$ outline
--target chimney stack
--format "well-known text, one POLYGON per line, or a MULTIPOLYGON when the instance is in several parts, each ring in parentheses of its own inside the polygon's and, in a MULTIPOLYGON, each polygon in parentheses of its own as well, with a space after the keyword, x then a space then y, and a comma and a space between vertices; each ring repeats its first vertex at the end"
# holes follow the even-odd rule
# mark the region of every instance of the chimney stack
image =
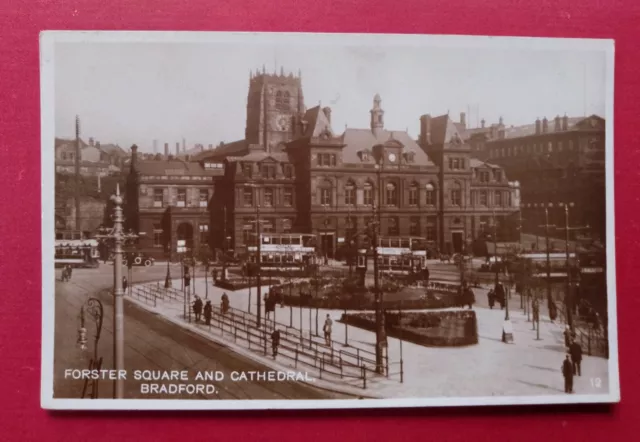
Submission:
POLYGON ((208 147, 209 150, 212 150, 213 146, 212 144, 209 144, 208 147))
POLYGON ((486 123, 486 122, 484 118, 481 121, 481 128, 483 128, 484 130, 486 123))
POLYGON ((133 144, 131 148, 131 169, 132 171, 136 171, 137 169, 137 152, 138 148, 137 145, 133 144))
POLYGON ((568 118, 566 114, 565 114, 563 118, 562 125, 562 130, 567 131, 568 129, 568 118))
POLYGON ((431 145, 431 118, 430 114, 420 116, 420 138, 422 143, 426 145, 431 145))
POLYGON ((184 138, 182 140, 182 151, 185 152, 186 152, 186 142, 184 138))
POLYGON ((554 131, 558 132, 561 131, 561 119, 559 115, 557 115, 554 120, 554 131))
POLYGON ((153 151, 154 155, 158 153, 158 147, 157 145, 158 143, 156 139, 154 139, 153 142, 153 151))
POLYGON ((542 121, 542 129, 543 133, 547 133, 548 131, 548 120, 545 116, 542 121))
POLYGON ((165 159, 167 159, 169 155, 169 144, 165 142, 164 145, 164 153, 165 159))
POLYGON ((91 137, 89 139, 89 144, 90 146, 94 146, 94 139, 95 138, 91 137))
POLYGON ((499 118, 499 126, 504 126, 503 119, 503 118, 501 115, 499 118))
POLYGON ((535 132, 536 134, 540 134, 541 132, 541 122, 539 118, 537 118, 535 122, 535 132))
POLYGON ((180 143, 178 142, 176 142, 176 155, 177 157, 180 153, 180 143))
POLYGON ((466 114, 465 112, 461 112, 460 115, 460 124, 464 127, 462 128, 466 129, 466 114))

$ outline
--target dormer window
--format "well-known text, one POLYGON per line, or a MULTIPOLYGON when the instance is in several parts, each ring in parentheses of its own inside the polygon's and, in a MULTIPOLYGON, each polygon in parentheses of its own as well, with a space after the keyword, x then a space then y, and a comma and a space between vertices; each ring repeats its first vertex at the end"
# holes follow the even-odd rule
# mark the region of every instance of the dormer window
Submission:
POLYGON ((253 169, 252 164, 248 163, 242 165, 243 174, 245 177, 250 178, 252 177, 252 171, 253 169))
POLYGON ((361 161, 366 162, 370 161, 369 160, 369 153, 370 152, 362 150, 364 151, 360 151, 359 154, 361 161))
POLYGON ((413 163, 415 160, 415 153, 413 152, 408 152, 403 156, 405 156, 405 160, 409 163, 413 163))

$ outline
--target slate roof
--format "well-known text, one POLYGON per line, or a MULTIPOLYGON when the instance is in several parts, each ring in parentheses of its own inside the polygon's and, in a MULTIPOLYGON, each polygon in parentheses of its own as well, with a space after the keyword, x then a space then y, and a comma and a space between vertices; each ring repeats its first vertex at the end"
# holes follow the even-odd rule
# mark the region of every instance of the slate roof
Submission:
POLYGON ((100 144, 99 146, 97 145, 93 146, 98 148, 108 155, 112 156, 121 157, 126 157, 130 154, 118 145, 110 144, 100 144))
POLYGON ((475 168, 486 167, 494 169, 501 169, 501 167, 497 165, 493 164, 474 158, 470 158, 470 166, 471 168, 475 168))
POLYGON ((262 161, 266 159, 271 158, 278 162, 288 162, 289 160, 288 155, 283 152, 273 152, 257 151, 253 151, 246 155, 241 157, 234 157, 233 161, 253 162, 257 162, 262 161))
POLYGON ((440 116, 431 119, 431 142, 434 144, 445 144, 450 142, 457 135, 462 140, 464 140, 463 135, 458 129, 455 123, 448 114, 440 116))
POLYGON ((141 175, 177 175, 179 170, 183 170, 185 172, 179 173, 182 175, 199 176, 214 176, 221 175, 225 172, 221 169, 205 169, 199 162, 176 160, 137 160, 137 169, 141 175))
MULTIPOLYGON (((403 146, 402 152, 406 153, 410 152, 414 153, 414 159, 413 164, 419 166, 435 166, 428 156, 409 135, 406 131, 394 131, 382 130, 377 133, 377 137, 371 129, 355 129, 347 128, 342 136, 345 146, 342 151, 343 155, 342 158, 344 163, 356 163, 360 164, 365 163, 360 159, 359 152, 364 151, 372 152, 372 148, 376 145, 395 141, 399 143, 403 146)), ((371 154, 368 162, 375 165, 375 160, 371 154)))
MULTIPOLYGON (((534 135, 536 135, 536 126, 535 122, 531 124, 505 128, 505 139, 519 138, 534 135)), ((568 117, 568 131, 579 129, 578 125, 583 121, 594 116, 589 117, 568 117)), ((548 120, 548 133, 552 133, 555 132, 555 119, 548 120)), ((594 117, 601 118, 596 116, 594 117)))
POLYGON ((324 132, 328 129, 329 133, 333 136, 333 131, 329 120, 319 105, 314 107, 307 110, 303 118, 308 124, 306 131, 304 136, 311 137, 318 137, 324 132))
POLYGON ((208 158, 215 158, 231 156, 239 156, 243 155, 248 152, 248 145, 247 141, 243 139, 244 140, 239 140, 229 143, 225 144, 214 149, 209 149, 192 156, 191 159, 195 161, 202 160, 208 158))

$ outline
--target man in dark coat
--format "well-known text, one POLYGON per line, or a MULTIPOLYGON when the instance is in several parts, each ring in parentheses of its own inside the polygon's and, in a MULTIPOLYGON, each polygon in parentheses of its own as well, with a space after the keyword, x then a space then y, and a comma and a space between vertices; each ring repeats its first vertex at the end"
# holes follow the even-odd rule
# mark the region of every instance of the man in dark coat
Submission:
POLYGON ((274 359, 277 356, 278 348, 280 341, 280 330, 276 329, 272 332, 271 336, 272 340, 272 347, 273 355, 274 359))
POLYGON ((488 301, 490 309, 491 309, 494 307, 495 303, 495 294, 494 289, 490 289, 488 293, 488 301))
POLYGON ((193 304, 193 309, 195 317, 195 321, 199 323, 201 316, 203 307, 203 303, 200 297, 196 296, 196 299, 193 304))
POLYGON ((204 313, 205 321, 206 325, 211 325, 212 309, 211 301, 209 300, 208 299, 204 307, 204 313))
POLYGON ((573 341, 570 346, 569 350, 571 355, 571 359, 573 366, 573 374, 581 377, 581 370, 582 350, 581 345, 574 341, 573 341))
POLYGON ((472 309, 472 307, 475 302, 475 296, 471 288, 472 287, 466 286, 465 291, 465 301, 464 301, 469 307, 469 309, 472 309))
POLYGON ((573 393, 573 366, 568 353, 562 365, 562 372, 564 379, 565 393, 573 393))

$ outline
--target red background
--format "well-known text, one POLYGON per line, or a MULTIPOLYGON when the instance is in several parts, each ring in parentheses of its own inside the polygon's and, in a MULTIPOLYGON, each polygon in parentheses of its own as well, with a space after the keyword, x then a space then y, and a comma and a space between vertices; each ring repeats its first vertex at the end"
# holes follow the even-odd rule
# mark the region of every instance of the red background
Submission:
POLYGON ((336 0, 314 1, 278 0, 184 0, 178 3, 165 0, 59 0, 13 1, 0 1, 0 149, 3 168, 0 178, 0 283, 0 436, 9 440, 86 440, 240 438, 249 440, 321 438, 325 440, 421 439, 442 440, 635 440, 640 406, 637 395, 640 377, 636 375, 640 333, 637 324, 639 279, 634 267, 640 225, 634 217, 639 214, 637 128, 640 117, 640 37, 640 3, 636 0, 444 0, 336 0), (311 412, 193 413, 51 413, 40 409, 41 274, 40 269, 40 130, 38 32, 47 29, 164 30, 208 30, 421 33, 610 38, 616 39, 615 94, 615 167, 619 339, 622 403, 614 406, 536 407, 311 412))

